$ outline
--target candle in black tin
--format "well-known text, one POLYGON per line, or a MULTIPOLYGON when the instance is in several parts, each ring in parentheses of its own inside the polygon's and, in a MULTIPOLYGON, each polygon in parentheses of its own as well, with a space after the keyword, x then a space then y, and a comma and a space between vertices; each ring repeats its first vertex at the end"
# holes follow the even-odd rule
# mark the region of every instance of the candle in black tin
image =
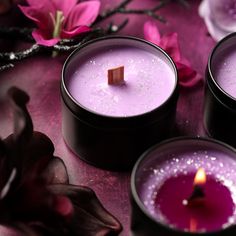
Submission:
POLYGON ((175 116, 178 93, 177 80, 177 72, 174 63, 166 53, 158 47, 141 39, 115 36, 102 38, 84 44, 73 53, 67 60, 64 66, 63 71, 61 91, 62 97, 62 130, 64 138, 68 146, 84 160, 89 163, 104 168, 114 170, 126 170, 131 168, 141 153, 153 144, 170 136, 172 128, 175 122, 175 116))
POLYGON ((213 50, 209 58, 208 65, 206 71, 206 87, 205 91, 204 114, 204 124, 205 128, 209 135, 213 137, 221 140, 236 147, 236 69, 236 33, 233 33, 221 40, 216 46, 213 50))
POLYGON ((153 147, 145 153, 136 164, 133 170, 131 179, 132 199, 132 213, 131 228, 133 236, 142 236, 146 235, 151 236, 178 236, 182 235, 191 236, 199 235, 206 236, 228 236, 236 233, 236 187, 235 183, 236 177, 236 151, 223 143, 214 140, 198 138, 179 138, 166 141, 153 147))

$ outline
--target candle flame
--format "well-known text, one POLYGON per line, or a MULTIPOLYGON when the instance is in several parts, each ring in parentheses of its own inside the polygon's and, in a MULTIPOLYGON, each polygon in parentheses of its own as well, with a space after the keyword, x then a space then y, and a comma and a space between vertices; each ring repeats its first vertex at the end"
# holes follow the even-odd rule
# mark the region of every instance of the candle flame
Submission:
POLYGON ((203 168, 199 168, 195 176, 194 181, 194 185, 202 185, 206 183, 206 174, 204 169, 203 168))

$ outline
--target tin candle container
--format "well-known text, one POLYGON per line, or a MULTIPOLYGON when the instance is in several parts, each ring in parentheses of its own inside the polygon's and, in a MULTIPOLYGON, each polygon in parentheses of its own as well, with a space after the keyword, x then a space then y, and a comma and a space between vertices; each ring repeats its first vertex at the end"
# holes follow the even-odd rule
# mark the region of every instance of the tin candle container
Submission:
POLYGON ((66 61, 63 68, 61 88, 62 104, 62 132, 66 143, 80 158, 93 165, 103 168, 113 170, 126 170, 131 168, 141 153, 151 145, 169 136, 175 121, 176 105, 178 96, 177 77, 176 67, 170 57, 162 50, 158 47, 146 41, 137 38, 116 36, 100 38, 89 42, 83 45, 72 53, 66 61), (124 66, 124 76, 125 84, 119 85, 107 85, 107 70, 119 66, 124 66))
POLYGON ((205 91, 204 114, 204 124, 205 128, 209 135, 215 138, 223 141, 236 147, 236 79, 236 34, 234 33, 221 40, 216 46, 213 50, 209 58, 208 65, 206 71, 206 86, 205 91))
POLYGON ((226 235, 224 236, 234 235, 236 231, 236 156, 235 149, 223 143, 212 139, 194 138, 177 138, 165 141, 153 147, 143 154, 136 164, 133 170, 131 180, 131 205, 132 209, 131 226, 132 236, 154 236, 158 235, 163 236, 195 236, 199 235, 206 236, 226 235), (194 175, 200 168, 205 170, 206 174, 206 181, 202 188, 205 195, 195 204, 186 205, 185 202, 195 190, 193 186, 194 179, 194 175))

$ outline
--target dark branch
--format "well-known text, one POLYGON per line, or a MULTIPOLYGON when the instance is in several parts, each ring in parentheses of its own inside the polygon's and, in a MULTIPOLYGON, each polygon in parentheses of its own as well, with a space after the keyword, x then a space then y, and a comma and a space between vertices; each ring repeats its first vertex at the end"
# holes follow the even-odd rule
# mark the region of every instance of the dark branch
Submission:
POLYGON ((127 14, 143 14, 153 17, 153 18, 158 20, 164 23, 166 23, 166 22, 165 18, 160 15, 156 14, 154 11, 150 10, 132 10, 118 9, 120 10, 116 13, 127 14))
POLYGON ((108 10, 104 12, 100 15, 99 15, 94 23, 95 24, 99 23, 104 20, 110 17, 115 14, 116 14, 119 9, 123 9, 131 2, 133 1, 131 0, 123 0, 119 5, 112 9, 108 10))
MULTIPOLYGON (((93 26, 104 20, 118 13, 121 14, 138 14, 147 15, 162 22, 166 22, 166 20, 160 15, 156 13, 159 10, 171 2, 176 1, 186 6, 188 5, 188 0, 160 0, 156 6, 150 9, 127 9, 127 6, 134 0, 122 0, 121 3, 112 9, 107 10, 97 17, 96 21, 92 25, 92 30, 89 32, 79 36, 72 39, 63 39, 57 44, 51 47, 47 47, 35 44, 32 45, 31 48, 22 51, 16 52, 6 52, 0 53, 0 62, 7 63, 6 65, 0 66, 0 71, 10 68, 14 66, 12 62, 18 61, 40 53, 45 51, 58 52, 67 52, 73 50, 89 40, 105 35, 117 33, 127 25, 129 19, 125 19, 121 24, 117 25, 112 22, 109 24, 107 28, 96 28, 93 26)), ((34 42, 34 41, 31 35, 33 29, 23 28, 19 28, 14 27, 10 28, 0 28, 0 38, 11 38, 22 39, 30 42, 34 42)))
POLYGON ((8 64, 0 66, 0 72, 2 72, 3 71, 14 67, 14 65, 10 63, 11 64, 8 64))
POLYGON ((189 2, 186 0, 179 0, 177 1, 185 7, 189 7, 189 2))
MULTIPOLYGON (((8 52, 0 53, 0 61, 11 62, 18 61, 23 59, 34 55, 44 51, 50 51, 65 52, 73 50, 80 46, 84 43, 94 38, 100 37, 109 34, 116 33, 126 26, 125 25, 129 22, 126 19, 124 22, 119 25, 110 24, 107 29, 103 30, 105 29, 98 28, 91 31, 76 40, 77 39, 62 40, 57 44, 51 47, 46 47, 39 45, 35 44, 30 48, 22 51, 16 52, 8 52)), ((1 68, 6 69, 9 67, 4 66, 4 67, 1 68)))
POLYGON ((105 31, 106 33, 107 34, 112 34, 117 33, 121 30, 127 25, 129 20, 127 19, 125 19, 120 25, 116 25, 111 22, 108 27, 109 28, 105 31))
POLYGON ((118 13, 123 14, 141 14, 150 16, 162 22, 166 22, 166 20, 161 16, 156 13, 156 11, 157 11, 172 1, 170 0, 163 0, 159 2, 157 6, 151 9, 126 9, 127 5, 133 1, 131 0, 123 0, 119 5, 112 9, 104 12, 98 17, 94 23, 95 24, 99 23, 104 20, 112 16, 113 15, 118 13))
POLYGON ((36 54, 41 50, 43 50, 41 49, 45 47, 36 44, 35 43, 32 47, 23 51, 17 52, 13 53, 15 52, 8 52, 0 53, 0 61, 16 61, 21 60, 25 58, 36 54))
POLYGON ((31 35, 32 31, 32 29, 26 28, 21 28, 13 27, 9 28, 3 27, 4 28, 0 28, 0 37, 3 38, 15 38, 19 39, 19 38, 27 41, 32 42, 34 41, 31 35))

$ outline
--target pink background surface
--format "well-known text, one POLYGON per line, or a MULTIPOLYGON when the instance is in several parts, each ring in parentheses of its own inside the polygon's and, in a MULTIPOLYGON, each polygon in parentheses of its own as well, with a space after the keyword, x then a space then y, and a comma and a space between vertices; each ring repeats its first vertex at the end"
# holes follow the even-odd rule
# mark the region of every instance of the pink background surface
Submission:
MULTIPOLYGON (((63 158, 68 169, 71 183, 82 185, 86 185, 94 189, 97 195, 106 208, 120 220, 124 227, 121 236, 129 236, 130 214, 129 192, 130 186, 130 173, 119 173, 106 171, 90 166, 79 159, 69 151, 64 142, 61 133, 61 112, 60 89, 61 71, 64 61, 68 54, 56 58, 52 58, 48 55, 41 55, 33 57, 17 63, 13 69, 0 73, 0 135, 3 139, 12 132, 12 115, 11 110, 5 100, 5 93, 10 86, 15 85, 27 91, 31 97, 31 100, 28 107, 33 119, 35 130, 46 133, 52 140, 55 146, 55 154, 63 158)), ((162 33, 177 32, 179 36, 179 40, 182 53, 191 63, 193 68, 196 69, 203 77, 209 54, 215 43, 208 34, 204 23, 198 14, 198 6, 201 1, 195 0, 190 1, 190 9, 186 9, 174 2, 159 12, 169 20, 167 24, 156 22, 162 33)), ((202 124, 203 87, 182 91, 178 102, 176 124, 178 135, 189 135, 193 136, 200 135, 204 136, 202 124)), ((123 35, 128 35, 137 36, 143 38, 143 23, 150 18, 146 16, 132 15, 129 23, 121 33, 123 35)), ((7 15, 0 17, 0 25, 21 25, 22 16, 13 11, 7 15)), ((20 43, 14 40, 6 42, 0 41, 0 50, 14 51, 23 47, 29 47, 30 45, 20 43)), ((156 4, 157 0, 134 0, 131 6, 138 8, 148 8, 156 4)), ((121 1, 101 0, 103 9, 106 9, 121 1)), ((118 15, 112 18, 114 22, 119 22, 129 16, 126 15, 118 15)))

